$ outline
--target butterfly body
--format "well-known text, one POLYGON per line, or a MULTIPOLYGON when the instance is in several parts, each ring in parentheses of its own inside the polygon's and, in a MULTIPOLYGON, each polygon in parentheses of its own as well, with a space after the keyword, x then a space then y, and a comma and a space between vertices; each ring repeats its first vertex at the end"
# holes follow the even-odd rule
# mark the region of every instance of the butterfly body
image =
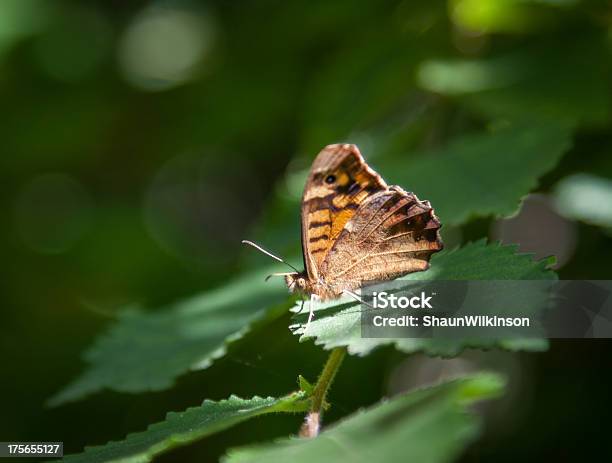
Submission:
POLYGON ((400 187, 387 185, 380 175, 370 168, 355 145, 345 144, 336 144, 325 147, 314 160, 303 194, 301 211, 302 229, 302 243, 305 271, 288 274, 285 278, 289 289, 307 295, 314 295, 323 300, 334 299, 369 282, 388 280, 413 272, 428 269, 430 255, 442 249, 443 245, 439 233, 440 223, 428 201, 421 201, 412 193, 406 192, 400 187))

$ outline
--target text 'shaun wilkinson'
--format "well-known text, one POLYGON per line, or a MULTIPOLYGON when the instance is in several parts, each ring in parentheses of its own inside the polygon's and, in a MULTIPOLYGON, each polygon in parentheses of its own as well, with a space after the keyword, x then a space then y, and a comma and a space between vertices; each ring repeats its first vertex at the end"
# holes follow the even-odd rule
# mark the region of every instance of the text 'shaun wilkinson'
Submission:
MULTIPOLYGON (((530 327, 530 319, 526 317, 502 317, 495 315, 470 315, 440 316, 432 314, 419 316, 411 315, 388 316, 376 315, 372 318, 373 325, 379 327, 388 326, 392 327, 396 326, 448 327, 530 327)), ((433 300, 437 293, 426 294, 423 290, 419 295, 407 296, 399 296, 385 292, 374 292, 372 301, 374 309, 433 309, 433 300)))

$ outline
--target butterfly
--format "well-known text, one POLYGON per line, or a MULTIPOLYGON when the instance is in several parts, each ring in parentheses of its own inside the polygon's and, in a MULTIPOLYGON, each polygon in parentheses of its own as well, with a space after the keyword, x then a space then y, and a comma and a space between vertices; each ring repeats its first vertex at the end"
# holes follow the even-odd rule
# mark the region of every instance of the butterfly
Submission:
MULTIPOLYGON (((390 186, 366 163, 357 146, 352 144, 333 144, 325 147, 316 157, 310 170, 303 194, 301 208, 302 248, 305 270, 301 272, 293 267, 294 272, 282 274, 290 291, 321 300, 335 299, 368 283, 394 279, 409 273, 426 270, 432 254, 444 248, 439 232, 441 224, 429 202, 420 200, 416 195, 394 185, 390 186)), ((279 261, 284 261, 250 242, 246 241, 279 261)))

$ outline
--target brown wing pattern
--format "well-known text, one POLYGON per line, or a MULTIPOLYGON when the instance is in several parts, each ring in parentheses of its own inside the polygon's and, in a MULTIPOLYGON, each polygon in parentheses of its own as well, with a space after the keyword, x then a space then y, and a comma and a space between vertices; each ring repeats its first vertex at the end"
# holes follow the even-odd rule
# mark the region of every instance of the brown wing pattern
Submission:
POLYGON ((411 272, 428 269, 431 254, 442 249, 443 245, 439 235, 440 223, 428 201, 420 201, 413 193, 408 193, 395 185, 388 189, 377 193, 362 203, 357 212, 349 221, 329 252, 320 269, 326 283, 338 294, 344 289, 353 289, 361 286, 363 282, 392 279, 411 272))
POLYGON ((381 177, 366 164, 357 146, 348 144, 337 144, 327 146, 319 153, 312 166, 304 191, 301 213, 302 221, 302 244, 306 270, 309 279, 316 282, 319 278, 321 266, 332 247, 343 231, 346 224, 355 214, 361 204, 374 194, 388 189, 387 185, 381 177))

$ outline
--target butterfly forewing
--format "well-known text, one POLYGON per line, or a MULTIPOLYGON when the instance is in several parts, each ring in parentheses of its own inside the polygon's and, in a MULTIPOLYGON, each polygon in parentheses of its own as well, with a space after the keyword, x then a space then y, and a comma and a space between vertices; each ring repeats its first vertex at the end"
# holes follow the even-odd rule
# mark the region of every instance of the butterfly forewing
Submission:
POLYGON ((349 221, 355 214, 361 204, 368 198, 378 192, 385 191, 388 187, 382 178, 368 166, 355 145, 338 144, 328 146, 321 151, 313 163, 304 191, 301 214, 302 220, 302 241, 305 265, 309 279, 318 280, 321 275, 320 268, 329 252, 349 221))

